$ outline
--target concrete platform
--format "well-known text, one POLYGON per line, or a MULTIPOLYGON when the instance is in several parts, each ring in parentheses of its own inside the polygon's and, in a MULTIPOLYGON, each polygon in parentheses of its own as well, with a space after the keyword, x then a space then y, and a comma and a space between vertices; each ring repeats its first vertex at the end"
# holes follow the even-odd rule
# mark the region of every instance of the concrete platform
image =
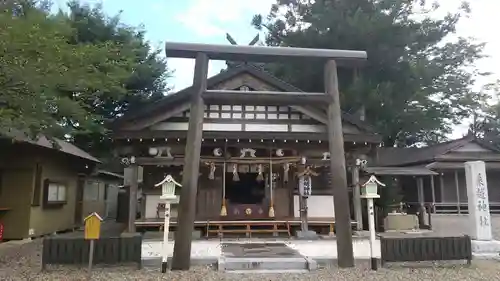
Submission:
MULTIPOLYGON (((218 240, 194 241, 192 245, 192 249, 191 257, 193 265, 211 265, 218 266, 219 259, 224 256, 223 252, 225 247, 230 247, 226 252, 229 257, 238 257, 242 252, 246 253, 245 258, 264 258, 268 253, 265 256, 262 252, 269 251, 273 248, 273 244, 286 245, 286 251, 282 248, 276 249, 278 245, 276 245, 274 254, 278 254, 278 258, 292 258, 301 257, 310 261, 314 261, 318 265, 323 265, 336 263, 337 259, 337 240, 316 240, 312 241, 279 239, 261 239, 227 240, 218 240), (252 251, 252 244, 261 244, 263 243, 268 244, 269 249, 252 251), (235 247, 234 244, 246 245, 241 249, 231 249, 231 247, 235 247), (291 255, 289 250, 293 250, 296 254, 291 255), (239 255, 234 253, 240 251, 239 255)), ((161 262, 161 257, 162 241, 144 241, 142 247, 142 254, 144 266, 159 266, 161 262)), ((370 259, 370 254, 369 241, 366 239, 353 239, 354 256, 356 260, 366 260, 370 259)), ((173 253, 173 241, 170 241, 167 247, 169 258, 173 253)), ((380 258, 380 245, 378 240, 375 247, 376 247, 377 258, 380 258)))
POLYGON ((306 272, 317 269, 316 263, 312 260, 304 257, 296 250, 289 247, 284 243, 273 243, 264 242, 260 243, 222 243, 222 255, 219 259, 218 264, 218 270, 226 272, 261 272, 278 273, 290 271, 301 271, 306 272))
POLYGON ((472 249, 474 258, 483 259, 491 259, 500 260, 500 241, 496 240, 486 241, 472 240, 472 249))

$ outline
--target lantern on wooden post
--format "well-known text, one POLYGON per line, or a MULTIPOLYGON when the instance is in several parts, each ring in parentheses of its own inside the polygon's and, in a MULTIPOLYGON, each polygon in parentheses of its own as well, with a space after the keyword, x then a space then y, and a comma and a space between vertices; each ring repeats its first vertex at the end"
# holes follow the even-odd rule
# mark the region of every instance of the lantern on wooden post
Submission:
POLYGON ((160 198, 161 199, 169 199, 173 200, 176 199, 175 190, 176 186, 180 186, 182 185, 175 181, 171 175, 167 175, 163 180, 155 185, 155 187, 162 186, 162 194, 160 198))
POLYGON ((380 195, 378 193, 378 186, 385 186, 385 184, 381 183, 373 174, 366 183, 362 184, 361 194, 361 198, 367 199, 368 218, 370 237, 371 266, 372 270, 377 270, 377 260, 374 247, 375 243, 375 229, 374 206, 374 198, 380 198, 380 195))
POLYGON ((362 186, 361 193, 361 197, 366 199, 371 198, 380 198, 380 196, 378 193, 378 186, 384 186, 386 185, 382 183, 373 175, 372 175, 367 182, 365 182, 362 186))
POLYGON ((182 185, 175 181, 171 175, 167 175, 163 180, 155 185, 155 187, 162 186, 162 194, 159 199, 165 199, 165 206, 164 225, 163 229, 164 231, 162 255, 163 255, 162 260, 161 272, 165 273, 167 268, 168 252, 168 238, 170 218, 170 204, 177 200, 177 196, 175 194, 175 189, 177 186, 181 187, 182 185))

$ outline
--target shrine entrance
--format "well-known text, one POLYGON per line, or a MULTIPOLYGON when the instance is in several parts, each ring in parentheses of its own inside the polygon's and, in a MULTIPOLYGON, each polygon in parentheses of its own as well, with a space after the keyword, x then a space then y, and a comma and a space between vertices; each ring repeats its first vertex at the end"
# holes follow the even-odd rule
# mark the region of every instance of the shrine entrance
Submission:
POLYGON ((262 178, 259 177, 258 173, 240 173, 237 179, 234 179, 232 173, 226 173, 226 192, 227 216, 223 219, 234 220, 245 220, 262 218, 263 219, 268 217, 267 212, 268 207, 265 198, 266 181, 262 178))
POLYGON ((258 174, 256 173, 243 173, 239 175, 239 181, 234 181, 232 177, 232 173, 226 173, 226 198, 228 201, 228 203, 237 204, 262 204, 264 200, 265 196, 265 184, 264 180, 257 180, 258 174))

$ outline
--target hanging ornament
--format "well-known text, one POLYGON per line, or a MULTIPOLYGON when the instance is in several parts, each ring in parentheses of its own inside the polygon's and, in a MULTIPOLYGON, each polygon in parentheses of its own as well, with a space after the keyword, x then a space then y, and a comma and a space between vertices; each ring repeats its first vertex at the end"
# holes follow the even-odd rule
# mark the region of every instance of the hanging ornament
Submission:
POLYGON ((233 181, 239 181, 238 168, 237 164, 233 164, 233 181))
POLYGON ((211 162, 210 165, 210 171, 208 177, 210 180, 214 180, 215 178, 215 172, 216 168, 215 163, 211 162))
POLYGON ((227 216, 227 210, 225 202, 225 199, 222 200, 222 205, 220 213, 220 216, 227 216))
POLYGON ((268 214, 268 216, 272 218, 275 217, 275 212, 274 208, 273 199, 271 199, 270 206, 268 214))
POLYGON ((284 173, 283 182, 287 183, 288 181, 288 173, 290 168, 290 164, 289 163, 285 163, 284 166, 284 173))
POLYGON ((262 164, 259 164, 258 167, 258 175, 256 180, 258 181, 262 181, 264 180, 262 171, 263 169, 262 164))

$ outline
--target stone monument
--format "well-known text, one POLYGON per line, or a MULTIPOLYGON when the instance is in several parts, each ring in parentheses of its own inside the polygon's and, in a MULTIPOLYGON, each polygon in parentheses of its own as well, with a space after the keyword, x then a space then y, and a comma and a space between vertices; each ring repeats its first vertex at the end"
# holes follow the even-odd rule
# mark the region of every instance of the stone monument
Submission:
POLYGON ((484 161, 472 161, 465 163, 465 169, 467 192, 470 227, 471 231, 469 234, 471 236, 472 242, 473 252, 475 256, 493 256, 498 257, 500 250, 500 241, 493 240, 491 226, 491 220, 489 204, 487 179, 485 165, 484 161))

